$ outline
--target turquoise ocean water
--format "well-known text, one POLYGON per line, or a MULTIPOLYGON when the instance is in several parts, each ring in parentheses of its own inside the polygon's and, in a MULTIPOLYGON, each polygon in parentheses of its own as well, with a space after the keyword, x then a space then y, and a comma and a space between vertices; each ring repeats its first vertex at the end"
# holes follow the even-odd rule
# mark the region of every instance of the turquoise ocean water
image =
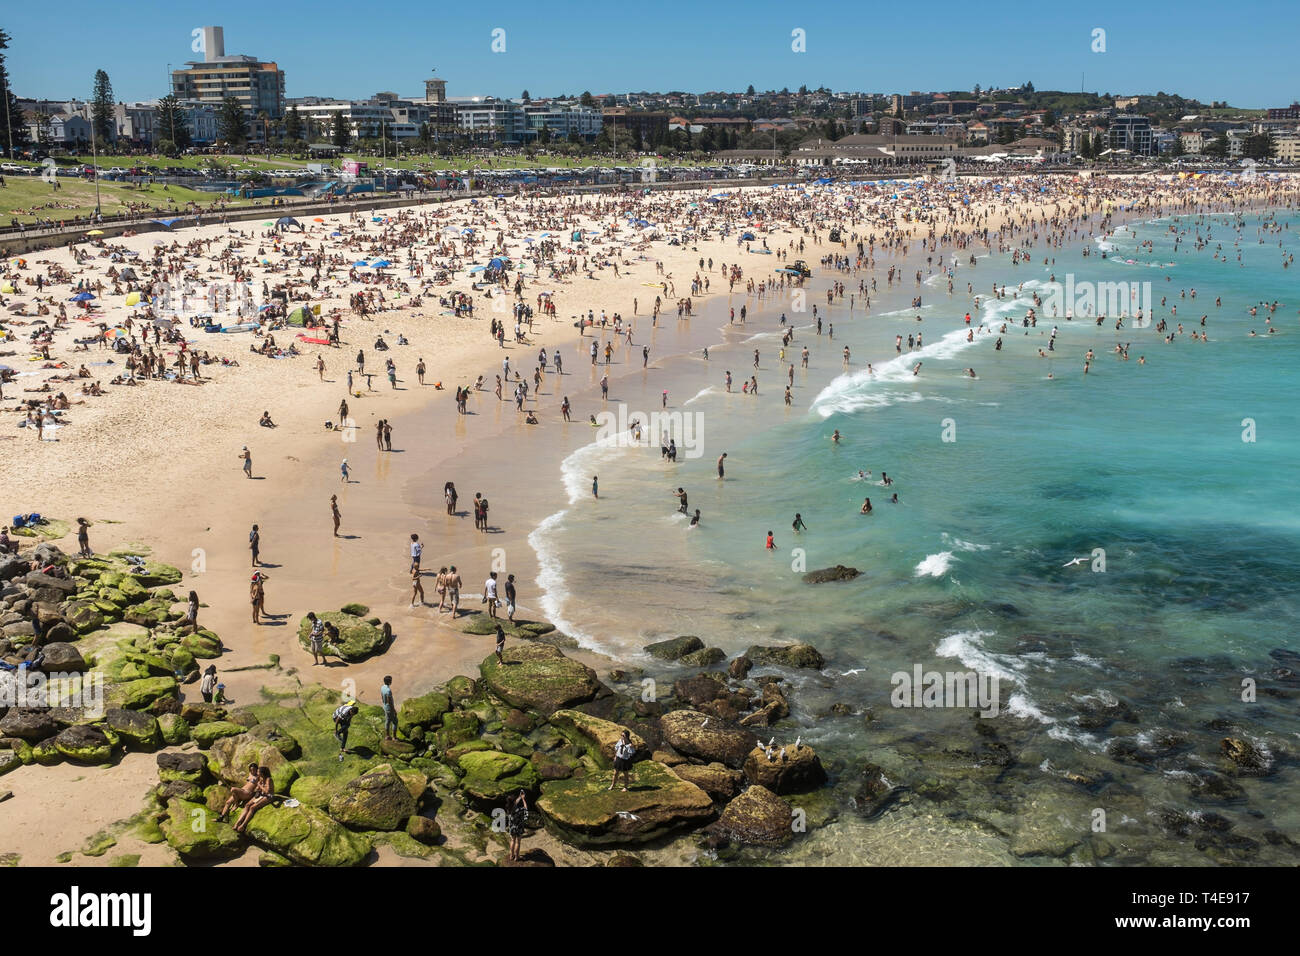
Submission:
MULTIPOLYGON (((533 534, 549 616, 587 643, 637 663, 643 643, 688 632, 734 655, 752 644, 809 641, 828 657, 826 669, 793 676, 795 712, 790 728, 823 753, 834 785, 817 799, 818 832, 771 859, 799 862, 1278 862, 1292 859, 1285 835, 1300 843, 1300 816, 1286 797, 1300 743, 1300 522, 1292 501, 1300 462, 1300 272, 1283 266, 1300 223, 1295 211, 1192 217, 1133 222, 1106 239, 1035 251, 1017 266, 1008 254, 942 260, 953 281, 921 254, 877 259, 880 288, 869 313, 840 299, 826 311, 825 286, 836 277, 857 296, 858 275, 818 270, 809 298, 836 329, 833 343, 785 298, 754 302, 746 328, 728 327, 721 302, 693 320, 713 348, 666 362, 675 409, 695 416, 700 455, 667 465, 652 448, 584 447, 564 463, 569 503, 533 534), (966 708, 894 708, 891 675, 915 668, 997 676, 1002 714, 983 723, 966 708), (1046 282, 1151 282, 1152 323, 1052 316, 1046 282), (779 314, 795 319, 793 404, 784 407, 779 314), (876 816, 861 782, 878 769, 901 798, 876 816), (806 585, 801 572, 842 563, 864 572, 852 582, 806 585), (1261 765, 1247 774, 1220 753, 1224 737, 1249 741, 1261 765), (703 524, 689 531, 671 492, 681 485, 703 524), (1035 291, 1046 299, 1033 328, 1022 327, 1035 291), (897 262, 907 279, 886 292, 882 273, 897 262), (749 374, 760 377, 759 398, 739 394, 749 374), (716 481, 713 461, 727 451, 727 480, 716 481), (602 502, 590 501, 590 475, 600 473, 602 502), (797 367, 803 345, 813 353, 808 371, 797 367), (925 346, 908 350, 906 336, 921 332, 925 346), (1209 342, 1192 341, 1204 314, 1209 342), (720 385, 727 368, 735 376, 732 395, 720 385), (966 311, 979 333, 967 342, 966 311), (796 511, 809 530, 791 533, 796 511), (778 550, 762 547, 770 529, 778 550), (858 513, 868 495, 875 513, 858 513)), ((614 390, 635 409, 656 410, 661 383, 629 377, 614 390)))

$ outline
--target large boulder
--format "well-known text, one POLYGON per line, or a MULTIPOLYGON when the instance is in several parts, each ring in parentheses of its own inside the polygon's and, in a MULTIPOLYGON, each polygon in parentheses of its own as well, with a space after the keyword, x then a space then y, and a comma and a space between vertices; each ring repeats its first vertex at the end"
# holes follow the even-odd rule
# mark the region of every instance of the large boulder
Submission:
POLYGON ((157 720, 152 715, 138 711, 115 708, 110 708, 105 711, 104 722, 112 731, 135 748, 140 749, 152 749, 158 746, 161 738, 157 720))
POLYGON ((535 792, 540 782, 540 777, 532 762, 525 757, 497 751, 473 751, 460 755, 458 765, 466 774, 461 782, 462 791, 480 807, 499 804, 522 789, 531 793, 535 792))
POLYGON ((107 696, 125 709, 144 709, 160 698, 175 697, 178 692, 178 685, 174 677, 164 677, 160 676, 139 679, 112 686, 107 696))
MULTIPOLYGON (((386 626, 373 624, 361 617, 339 611, 335 612, 316 612, 317 618, 336 627, 339 633, 338 639, 326 645, 326 650, 348 662, 359 662, 385 650, 391 641, 391 631, 386 626)), ((299 643, 305 651, 310 649, 311 623, 305 616, 300 623, 298 633, 299 643)))
POLYGON ((825 771, 813 748, 805 744, 797 748, 792 745, 774 747, 773 759, 769 759, 764 749, 757 747, 749 753, 744 763, 744 776, 750 783, 759 785, 777 794, 804 792, 820 786, 827 780, 825 771))
POLYGON ((727 724, 719 719, 697 711, 684 710, 671 712, 660 717, 660 726, 666 741, 681 754, 707 762, 718 762, 734 769, 741 769, 747 756, 757 744, 757 737, 750 731, 727 724))
POLYGON ((438 725, 451 707, 450 698, 446 693, 432 692, 423 696, 406 698, 401 703, 398 714, 398 731, 405 736, 409 736, 412 729, 417 726, 426 731, 438 725))
POLYGON ((712 817, 713 800, 705 791, 675 775, 668 767, 654 761, 640 761, 630 772, 632 784, 628 791, 610 789, 612 772, 591 773, 583 777, 544 783, 537 805, 549 829, 564 840, 586 846, 648 842, 685 827, 696 825, 712 817))
POLYGON ((190 740, 190 725, 178 714, 161 714, 157 718, 162 739, 168 746, 175 746, 190 740))
POLYGON ((823 669, 826 661, 816 648, 807 644, 799 643, 794 645, 780 646, 751 646, 744 655, 756 664, 763 666, 781 666, 794 669, 823 669))
POLYGON ((11 707, 0 721, 0 736, 19 738, 33 744, 53 736, 59 732, 60 726, 53 718, 47 709, 41 708, 32 709, 26 708, 11 707))
POLYGON ((248 731, 251 736, 264 741, 272 745, 285 757, 291 760, 295 759, 301 755, 301 746, 295 737, 276 723, 268 722, 257 722, 257 718, 252 715, 243 716, 232 712, 231 717, 239 716, 241 721, 250 720, 256 722, 248 731))
POLYGON ((236 736, 225 737, 215 741, 208 752, 208 766, 213 775, 227 784, 242 785, 246 778, 248 764, 253 763, 269 768, 276 793, 285 793, 299 771, 281 754, 274 744, 245 733, 236 736))
POLYGON ((96 630, 103 626, 104 622, 103 614, 93 602, 85 601, 75 601, 69 603, 63 612, 63 618, 75 631, 80 636, 96 630))
POLYGON ((735 797, 740 790, 744 778, 741 772, 726 767, 718 762, 705 765, 678 763, 671 768, 674 774, 683 779, 698 786, 719 802, 725 802, 735 797))
POLYGON ((76 582, 68 578, 56 578, 38 571, 31 571, 25 577, 24 582, 29 590, 53 589, 65 596, 76 593, 78 589, 76 582))
POLYGON ((201 785, 205 780, 208 768, 204 755, 192 752, 163 752, 156 755, 156 762, 159 769, 159 779, 165 782, 180 781, 201 785))
POLYGON ((505 650, 503 662, 498 662, 495 654, 486 658, 479 667, 483 680, 494 694, 513 706, 527 710, 535 710, 547 715, 564 708, 589 701, 608 690, 598 680, 595 670, 567 657, 557 647, 545 644, 520 644, 505 650))
POLYGON ((69 759, 80 763, 91 764, 101 764, 109 762, 112 757, 112 743, 101 728, 89 725, 77 725, 63 729, 55 736, 53 744, 60 754, 69 759))
POLYGON ((247 831, 251 839, 303 866, 342 867, 360 866, 372 853, 372 844, 365 836, 351 831, 318 809, 305 805, 291 808, 275 805, 266 806, 256 812, 250 822, 247 831))
POLYGON ((130 577, 146 588, 175 585, 180 583, 183 577, 182 572, 176 567, 152 561, 146 561, 142 568, 138 566, 130 570, 130 577))
MULTIPOLYGON (((614 758, 614 747, 624 731, 631 728, 578 711, 565 709, 553 713, 548 722, 575 745, 584 750, 604 769, 611 769, 614 758)), ((637 752, 636 759, 648 757, 649 753, 644 739, 635 733, 630 733, 630 740, 637 752)))
POLYGON ((672 661, 678 660, 689 654, 702 650, 705 646, 699 637, 690 634, 671 639, 650 644, 644 647, 645 652, 656 658, 672 661))
POLYGON ((781 846, 793 839, 792 811, 790 806, 769 790, 756 785, 750 787, 740 796, 728 803, 713 829, 729 838, 742 843, 766 846, 781 846))
POLYGON ((231 858, 240 854, 244 848, 243 841, 230 825, 218 819, 216 814, 205 805, 177 798, 168 800, 166 817, 160 825, 169 846, 184 858, 196 860, 214 860, 231 858))
MULTIPOLYGON (((46 672, 80 673, 86 671, 88 667, 77 647, 73 644, 62 641, 51 641, 42 646, 45 657, 43 667, 46 672)), ((52 637, 51 633, 47 631, 47 638, 52 637)))
POLYGON ((191 737, 201 749, 208 749, 219 739, 237 736, 246 732, 246 728, 228 721, 212 721, 196 724, 191 731, 191 737))
POLYGON ((402 828, 410 817, 417 812, 417 805, 406 784, 389 765, 385 765, 350 781, 329 801, 329 815, 353 830, 397 830, 402 828))

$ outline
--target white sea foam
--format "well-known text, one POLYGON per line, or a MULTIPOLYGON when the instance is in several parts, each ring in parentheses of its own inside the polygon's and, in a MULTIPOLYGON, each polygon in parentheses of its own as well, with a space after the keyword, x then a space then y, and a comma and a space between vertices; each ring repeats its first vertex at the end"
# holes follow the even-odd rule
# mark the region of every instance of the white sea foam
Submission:
POLYGON ((937 578, 943 576, 951 567, 954 554, 950 551, 944 551, 935 554, 929 555, 915 566, 914 575, 918 577, 928 576, 937 578))
POLYGON ((971 552, 984 551, 990 550, 990 546, 969 542, 952 536, 945 532, 941 534, 941 538, 945 544, 951 546, 954 550, 971 552))
POLYGON ((938 657, 956 658, 964 665, 982 674, 991 675, 1022 688, 1024 683, 1022 672, 1025 668, 1025 662, 1014 655, 995 653, 984 647, 983 639, 993 632, 977 630, 954 633, 944 638, 938 645, 935 652, 938 657))

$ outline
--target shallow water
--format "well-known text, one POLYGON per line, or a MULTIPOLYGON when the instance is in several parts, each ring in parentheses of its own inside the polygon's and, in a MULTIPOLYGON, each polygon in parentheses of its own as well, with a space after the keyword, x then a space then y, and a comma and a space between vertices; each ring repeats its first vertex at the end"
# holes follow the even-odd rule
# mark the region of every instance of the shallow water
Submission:
MULTIPOLYGON (((1118 864, 1294 861, 1272 830, 1300 839, 1300 817, 1285 796, 1295 772, 1281 759, 1270 777, 1232 777, 1218 750, 1223 736, 1241 737, 1279 759, 1300 734, 1291 684, 1269 651, 1296 646, 1300 610, 1300 526, 1291 501, 1300 456, 1298 275, 1280 266, 1300 217, 1280 209, 1283 233, 1260 233, 1261 214, 1246 217, 1238 240, 1231 215, 1138 222, 1109 238, 1035 253, 1033 264, 1011 265, 1009 253, 958 264, 951 296, 942 277, 911 281, 925 255, 877 261, 901 264, 907 279, 864 310, 837 301, 825 315, 824 276, 810 286, 836 337, 817 336, 804 313, 786 361, 811 348, 811 369, 795 369, 793 406, 783 406, 777 315, 790 311, 788 297, 751 305, 747 329, 722 331, 733 344, 667 363, 672 396, 692 396, 680 410, 699 414, 700 456, 667 464, 657 448, 587 446, 563 463, 570 503, 532 534, 548 616, 586 643, 631 660, 648 641, 690 632, 734 655, 753 643, 808 641, 828 656, 827 670, 794 676, 795 721, 780 736, 805 735, 833 771, 822 822, 789 850, 760 858, 836 863, 1093 861, 1118 864), (1037 328, 1021 328, 1030 290, 1069 272, 1076 282, 1151 281, 1155 317, 1192 331, 1205 313, 1211 342, 1165 341, 1155 328, 1038 313, 1037 328), (893 708, 891 675, 914 668, 997 676, 1002 714, 981 733, 967 708, 893 708), (864 822, 852 805, 859 769, 870 760, 909 792, 886 814, 864 822), (802 572, 839 563, 865 572, 853 582, 806 586, 802 572), (671 492, 680 485, 703 515, 701 527, 689 531, 671 492), (1247 308, 1276 298, 1278 335, 1248 336, 1267 326, 1247 308), (1212 771, 1232 778, 1214 797, 1192 783, 1212 771), (896 355, 894 337, 922 331, 925 348, 896 355), (966 343, 965 311, 993 330, 966 343), (750 373, 761 380, 758 399, 738 391, 750 373), (1005 747, 1008 758, 980 756, 990 739, 1005 747), (727 480, 714 478, 714 460, 727 451, 727 480), (1257 682, 1257 701, 1243 701, 1243 678, 1257 682), (1201 251, 1189 248, 1198 230, 1213 237, 1201 251), (1007 298, 988 300, 989 287, 1006 283, 1007 298), (590 498, 590 476, 599 473, 601 501, 590 498), (1111 353, 1116 343, 1131 343, 1127 362, 1111 353), (726 368, 735 376, 732 395, 720 388, 726 368), (852 371, 843 372, 840 352, 852 349, 852 371), (1188 231, 1176 251, 1169 226, 1188 231), (809 530, 790 532, 797 511, 809 530), (1083 353, 1097 353, 1085 377, 1083 353), (778 550, 762 547, 770 528, 778 550), (875 513, 858 514, 868 495, 875 513)), ((613 390, 636 408, 654 410, 663 375, 646 385, 629 375, 613 390)), ((693 321, 699 333, 716 339, 729 305, 719 302, 693 321)))

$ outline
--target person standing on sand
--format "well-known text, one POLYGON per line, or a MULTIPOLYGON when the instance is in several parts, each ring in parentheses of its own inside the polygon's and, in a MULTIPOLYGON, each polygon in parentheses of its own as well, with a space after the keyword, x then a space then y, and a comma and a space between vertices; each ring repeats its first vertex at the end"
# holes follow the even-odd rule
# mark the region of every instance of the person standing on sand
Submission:
POLYGON ((323 377, 326 366, 323 356, 318 356, 317 367, 320 380, 323 381, 323 377))
POLYGON ((635 754, 635 748, 630 739, 630 730, 624 729, 620 737, 616 742, 614 748, 614 775, 609 790, 614 791, 621 773, 624 781, 623 791, 627 793, 630 782, 630 772, 635 754))
POLYGON ((411 559, 410 570, 418 574, 422 557, 423 545, 419 540, 418 533, 412 533, 410 536, 411 543, 410 548, 410 555, 411 559))
POLYGON ((424 379, 426 368, 423 358, 421 357, 418 361, 416 368, 417 377, 420 385, 424 386, 424 379))
POLYGON ((341 481, 345 484, 349 483, 349 470, 348 461, 345 457, 341 464, 341 481))
POLYGON ((250 601, 252 609, 252 622, 256 625, 260 625, 260 616, 264 601, 264 593, 263 576, 261 572, 255 572, 251 578, 250 587, 250 601))
POLYGON ((385 721, 385 737, 389 740, 396 739, 398 716, 391 687, 393 678, 385 675, 380 691, 381 703, 384 711, 385 721))
POLYGON ((505 586, 505 591, 507 610, 507 618, 510 623, 514 623, 514 616, 516 608, 516 600, 517 594, 514 574, 508 574, 505 586))
POLYGON ((80 557, 91 557, 93 553, 90 548, 88 540, 88 529, 90 525, 86 518, 80 516, 77 520, 78 529, 77 536, 79 549, 78 553, 80 557))
POLYGON ((392 433, 391 423, 385 420, 383 433, 384 445, 384 450, 390 452, 392 451, 391 442, 391 431, 392 433))
POLYGON ((495 630, 496 637, 495 652, 498 663, 503 663, 503 653, 505 645, 506 636, 502 626, 498 623, 495 630))
POLYGON ((243 462, 242 468, 247 478, 252 479, 252 469, 251 454, 246 444, 242 449, 240 457, 243 462))
POLYGON ((200 693, 205 703, 211 703, 217 682, 217 670, 215 665, 208 665, 200 682, 200 693))
POLYGON ((313 658, 313 665, 326 663, 323 647, 325 630, 325 623, 315 616, 315 612, 308 612, 307 619, 311 624, 309 635, 309 645, 313 658))
POLYGON ((598 499, 598 476, 593 476, 592 483, 592 492, 594 498, 598 499))
POLYGON ((333 532, 333 537, 339 537, 339 529, 341 521, 341 515, 337 501, 337 495, 331 495, 330 499, 333 523, 334 527, 333 532))
POLYGON ((448 596, 451 602, 451 614, 454 620, 458 615, 460 595, 460 590, 462 582, 461 577, 454 565, 450 567, 446 581, 448 592, 448 596))
POLYGON ((377 422, 376 431, 377 450, 383 451, 383 437, 385 420, 381 419, 377 422))
POLYGON ((259 566, 260 540, 260 532, 258 524, 254 524, 249 535, 249 546, 252 558, 252 562, 251 566, 255 568, 259 566))
POLYGON ((447 568, 444 566, 439 569, 436 579, 435 590, 439 597, 438 611, 442 612, 445 608, 447 588, 447 568))
POLYGON ((484 585, 483 600, 486 604, 489 617, 495 620, 497 617, 496 610, 498 602, 497 593, 497 578, 498 572, 492 571, 489 576, 484 585))
POLYGON ((417 598, 419 606, 425 606, 425 596, 422 584, 421 572, 418 566, 413 566, 411 570, 412 584, 412 588, 411 607, 417 607, 417 598))

